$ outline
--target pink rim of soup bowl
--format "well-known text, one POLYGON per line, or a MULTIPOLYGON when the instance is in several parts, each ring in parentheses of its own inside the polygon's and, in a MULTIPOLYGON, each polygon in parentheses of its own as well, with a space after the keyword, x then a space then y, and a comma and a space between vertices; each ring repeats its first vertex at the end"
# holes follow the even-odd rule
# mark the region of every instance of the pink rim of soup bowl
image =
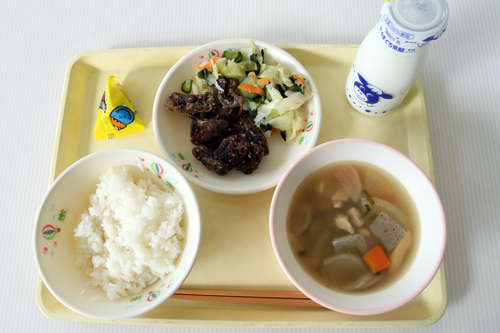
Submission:
MULTIPOLYGON (((444 256, 446 240, 446 224, 444 211, 441 200, 432 182, 422 169, 408 157, 394 148, 378 142, 362 139, 340 139, 322 144, 312 149, 295 161, 285 173, 277 186, 271 202, 270 213, 270 236, 274 252, 280 265, 295 287, 312 300, 322 306, 331 310, 347 314, 368 316, 380 314, 394 310, 408 303, 420 294, 430 283, 438 271, 444 256), (421 278, 411 292, 393 302, 380 306, 371 307, 355 306, 351 307, 346 305, 335 304, 336 298, 332 301, 318 296, 318 292, 313 292, 306 287, 304 282, 311 284, 323 291, 346 298, 356 299, 357 304, 367 296, 377 295, 392 288, 406 278, 407 274, 392 285, 380 291, 372 294, 354 295, 349 295, 332 291, 322 286, 307 275, 293 257, 292 261, 293 266, 291 270, 286 263, 290 264, 290 259, 287 260, 281 252, 289 248, 286 232, 283 226, 287 222, 277 221, 276 210, 279 205, 279 197, 292 173, 298 169, 304 161, 319 151, 334 146, 347 144, 356 144, 369 145, 389 152, 420 174, 424 185, 429 191, 429 195, 435 203, 435 219, 440 224, 432 226, 439 235, 436 248, 426 276, 421 278), (286 244, 281 247, 276 233, 284 229, 284 240, 286 244), (279 226, 283 229, 276 230, 279 226)), ((421 246, 426 246, 425 241, 421 237, 418 245, 421 252, 421 246)), ((310 173, 316 169, 307 169, 306 175, 310 173)), ((323 163, 316 168, 326 165, 334 161, 323 163)), ((342 160, 355 160, 355 158, 339 159, 342 160)), ((287 205, 286 211, 288 207, 289 201, 280 205, 287 205)), ((295 183, 299 185, 303 178, 295 183)), ((415 262, 409 270, 410 273, 415 262)), ((286 215, 281 217, 285 219, 286 215)))

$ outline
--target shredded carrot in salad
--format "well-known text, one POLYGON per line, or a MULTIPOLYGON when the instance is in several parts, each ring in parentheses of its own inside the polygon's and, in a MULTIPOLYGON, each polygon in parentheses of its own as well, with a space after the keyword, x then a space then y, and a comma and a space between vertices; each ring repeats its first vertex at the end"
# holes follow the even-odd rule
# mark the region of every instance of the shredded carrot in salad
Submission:
POLYGON ((211 69, 213 65, 213 64, 218 56, 218 54, 216 54, 209 60, 204 61, 197 65, 198 69, 202 70, 205 69, 211 69))
POLYGON ((267 77, 265 77, 257 80, 258 84, 263 85, 268 85, 269 83, 269 78, 267 77))
POLYGON ((241 84, 237 87, 241 90, 251 93, 261 95, 265 92, 264 91, 263 89, 259 87, 255 87, 247 84, 241 84))
POLYGON ((305 80, 302 76, 298 75, 293 75, 293 77, 299 84, 304 85, 305 81, 305 80))

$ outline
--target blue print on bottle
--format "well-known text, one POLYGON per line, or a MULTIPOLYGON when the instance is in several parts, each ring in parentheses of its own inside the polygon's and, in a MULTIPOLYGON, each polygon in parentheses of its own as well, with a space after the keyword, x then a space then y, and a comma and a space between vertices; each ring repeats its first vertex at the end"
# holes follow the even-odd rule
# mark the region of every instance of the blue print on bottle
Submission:
POLYGON ((424 43, 430 42, 431 41, 436 40, 446 31, 446 27, 443 31, 438 34, 437 34, 433 36, 431 36, 423 40, 424 43))
POLYGON ((370 84, 358 73, 359 81, 354 81, 354 91, 357 98, 361 101, 367 104, 367 106, 372 107, 377 103, 378 103, 381 98, 386 99, 393 99, 393 96, 384 92, 380 89, 370 84))

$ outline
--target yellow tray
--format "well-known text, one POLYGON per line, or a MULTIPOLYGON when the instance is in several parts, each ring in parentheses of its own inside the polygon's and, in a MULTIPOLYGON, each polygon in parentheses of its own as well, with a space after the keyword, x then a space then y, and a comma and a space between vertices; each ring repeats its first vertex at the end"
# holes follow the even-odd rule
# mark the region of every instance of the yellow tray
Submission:
MULTIPOLYGON (((93 152, 114 147, 131 147, 144 149, 162 155, 154 138, 152 122, 152 106, 157 89, 166 72, 184 55, 195 47, 167 47, 156 48, 91 51, 80 54, 70 64, 67 71, 50 176, 50 183, 73 162, 93 152), (93 129, 100 100, 109 75, 116 75, 139 113, 146 127, 144 131, 120 139, 94 141, 93 129)), ((277 290, 297 290, 282 271, 272 249, 269 236, 268 215, 274 188, 260 193, 242 196, 232 196, 214 193, 192 185, 198 197, 203 219, 203 235, 198 258, 182 288, 277 290)), ((323 121, 318 144, 336 139, 351 137, 375 140, 392 146, 411 158, 435 181, 432 151, 422 83, 419 79, 397 111, 379 118, 372 118, 359 114, 351 108, 344 94, 344 83, 357 51, 358 45, 279 45, 303 63, 315 81, 322 99, 323 121)), ((220 303, 170 299, 148 313, 138 317, 116 322, 135 324, 222 327, 283 327, 308 328, 426 326, 438 322, 448 306, 444 262, 429 286, 415 299, 399 309, 381 315, 361 317, 347 315, 320 308, 220 303)), ((75 321, 95 321, 73 312, 57 301, 38 277, 36 294, 37 303, 44 314, 56 320, 75 321)))

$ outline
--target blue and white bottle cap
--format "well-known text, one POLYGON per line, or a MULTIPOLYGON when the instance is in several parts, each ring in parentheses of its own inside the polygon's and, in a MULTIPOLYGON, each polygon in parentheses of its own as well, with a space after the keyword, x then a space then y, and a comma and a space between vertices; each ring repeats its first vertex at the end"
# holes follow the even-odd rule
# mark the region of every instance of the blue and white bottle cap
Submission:
POLYGON ((448 6, 445 0, 386 0, 382 6, 381 17, 382 23, 397 37, 408 42, 414 43, 418 43, 420 47, 430 41, 435 40, 443 34, 446 29, 448 18, 448 6))

